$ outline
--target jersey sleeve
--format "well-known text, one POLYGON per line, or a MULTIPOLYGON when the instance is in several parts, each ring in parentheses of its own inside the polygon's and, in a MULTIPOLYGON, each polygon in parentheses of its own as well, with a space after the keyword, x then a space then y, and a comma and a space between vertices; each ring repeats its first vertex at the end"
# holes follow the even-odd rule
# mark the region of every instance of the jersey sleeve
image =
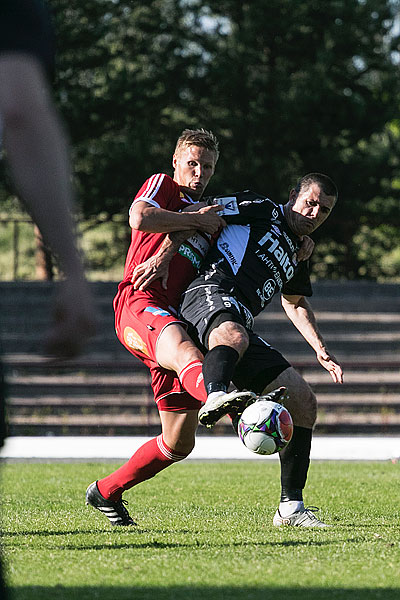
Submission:
POLYGON ((293 276, 282 288, 281 293, 284 295, 300 295, 310 297, 313 293, 312 287, 310 279, 309 265, 309 261, 300 261, 298 265, 293 276))
POLYGON ((128 212, 130 213, 134 204, 138 201, 144 201, 157 208, 172 209, 172 203, 176 197, 176 188, 177 184, 173 181, 171 177, 162 173, 158 173, 147 179, 138 192, 133 201, 128 212))

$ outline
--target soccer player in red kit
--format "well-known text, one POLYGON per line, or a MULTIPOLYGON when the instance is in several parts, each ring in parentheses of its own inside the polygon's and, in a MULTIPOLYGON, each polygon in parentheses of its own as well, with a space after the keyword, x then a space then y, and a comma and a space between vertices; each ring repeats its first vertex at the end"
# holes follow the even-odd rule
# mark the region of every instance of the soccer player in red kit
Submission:
POLYGON ((150 369, 153 389, 161 420, 162 434, 147 442, 117 471, 89 486, 86 495, 87 503, 102 511, 113 525, 132 525, 133 521, 124 506, 121 497, 123 492, 177 461, 184 459, 193 450, 198 422, 198 410, 207 397, 202 376, 202 353, 195 346, 177 316, 177 310, 182 292, 193 279, 202 260, 209 248, 211 235, 216 234, 226 223, 218 214, 220 207, 197 205, 214 171, 219 154, 217 140, 213 134, 204 130, 185 130, 178 140, 173 157, 174 179, 165 174, 155 174, 144 183, 131 205, 129 221, 132 229, 131 243, 127 256, 123 278, 114 301, 116 330, 118 338, 130 352, 142 360, 150 369), (143 291, 134 288, 132 281, 136 267, 158 253, 158 260, 167 232, 185 232, 188 238, 174 255, 170 264, 168 282, 158 279, 143 291))

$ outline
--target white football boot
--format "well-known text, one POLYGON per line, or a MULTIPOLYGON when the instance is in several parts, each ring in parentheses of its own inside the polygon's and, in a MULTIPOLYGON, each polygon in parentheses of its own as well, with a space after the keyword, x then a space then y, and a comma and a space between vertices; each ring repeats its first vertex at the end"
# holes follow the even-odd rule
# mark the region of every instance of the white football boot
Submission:
POLYGON ((314 513, 319 510, 317 507, 312 506, 308 507, 304 507, 287 516, 283 517, 278 509, 275 514, 273 520, 273 525, 277 527, 284 526, 292 526, 314 528, 326 528, 331 526, 319 520, 314 513))
POLYGON ((248 391, 240 391, 235 390, 229 393, 222 392, 220 393, 214 393, 209 396, 206 402, 201 408, 199 412, 199 422, 203 425, 210 428, 224 415, 232 412, 235 413, 242 413, 246 407, 255 402, 257 396, 254 392, 248 391))

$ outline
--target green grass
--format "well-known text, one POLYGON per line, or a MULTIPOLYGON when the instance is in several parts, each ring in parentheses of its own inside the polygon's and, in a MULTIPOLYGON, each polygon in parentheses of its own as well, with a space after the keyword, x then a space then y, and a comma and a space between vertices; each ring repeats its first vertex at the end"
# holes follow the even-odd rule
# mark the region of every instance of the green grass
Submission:
POLYGON ((125 494, 130 503, 129 510, 140 525, 136 528, 112 528, 99 512, 84 506, 84 491, 91 481, 107 474, 118 465, 81 463, 9 464, 3 465, 3 542, 8 583, 12 590, 11 600, 98 598, 102 600, 184 600, 188 599, 245 600, 262 600, 279 597, 285 600, 368 600, 378 598, 389 600, 400 598, 400 556, 399 463, 371 463, 317 462, 312 464, 307 488, 306 503, 322 506, 324 519, 333 525, 331 529, 315 530, 273 528, 271 523, 279 495, 279 463, 257 462, 205 463, 189 462, 176 465, 125 494))

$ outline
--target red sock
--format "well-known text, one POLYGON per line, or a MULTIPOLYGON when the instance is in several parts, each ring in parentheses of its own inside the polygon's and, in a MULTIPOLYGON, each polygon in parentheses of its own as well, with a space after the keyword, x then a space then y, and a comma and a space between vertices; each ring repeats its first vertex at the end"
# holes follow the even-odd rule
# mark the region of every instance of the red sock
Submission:
POLYGON ((205 389, 202 371, 202 361, 192 361, 179 373, 178 377, 183 386, 188 393, 201 402, 205 402, 207 398, 206 390, 205 389))
POLYGON ((97 482, 98 488, 102 496, 106 499, 113 501, 118 501, 123 492, 143 481, 151 478, 159 472, 174 463, 184 459, 188 455, 183 455, 173 451, 166 445, 161 434, 142 445, 128 461, 113 473, 97 482))

